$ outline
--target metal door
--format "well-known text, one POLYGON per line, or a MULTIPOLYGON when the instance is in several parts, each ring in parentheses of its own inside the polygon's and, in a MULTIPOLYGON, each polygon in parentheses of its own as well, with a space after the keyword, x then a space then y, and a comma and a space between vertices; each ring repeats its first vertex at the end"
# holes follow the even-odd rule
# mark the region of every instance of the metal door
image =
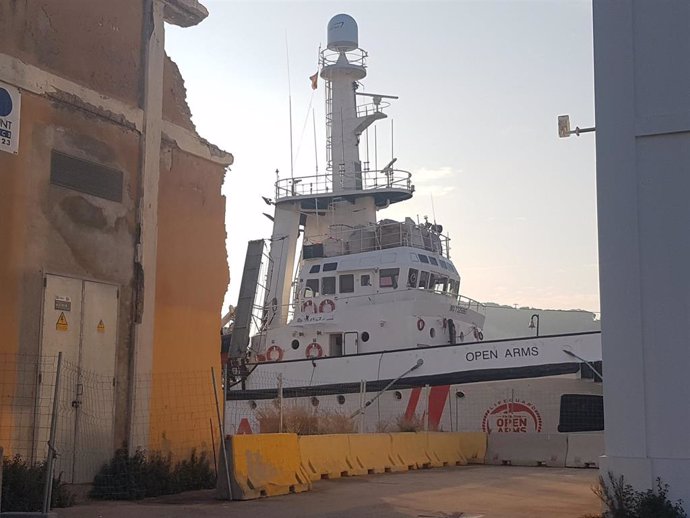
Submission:
MULTIPOLYGON (((48 454, 48 443, 51 421, 52 403, 54 392, 57 357, 60 351, 63 355, 63 373, 76 369, 79 361, 79 352, 81 329, 82 295, 83 281, 78 279, 47 275, 44 281, 44 292, 41 341, 41 352, 37 396, 34 440, 36 460, 45 460, 48 454)), ((55 473, 71 474, 74 448, 74 438, 73 433, 74 413, 69 404, 71 389, 67 389, 64 375, 59 396, 61 403, 57 419, 57 429, 60 441, 57 445, 60 455, 56 458, 55 473)))
POLYGON ((358 352, 359 341, 358 332, 344 332, 344 355, 350 355, 357 354, 358 352))
POLYGON ((45 282, 41 353, 40 399, 37 408, 38 413, 36 438, 38 460, 45 458, 50 422, 50 405, 54 383, 54 359, 61 350, 63 354, 57 421, 56 445, 59 455, 56 462, 56 473, 61 474, 64 481, 75 483, 91 482, 99 467, 113 455, 114 382, 119 289, 112 285, 51 275, 47 275, 45 282))

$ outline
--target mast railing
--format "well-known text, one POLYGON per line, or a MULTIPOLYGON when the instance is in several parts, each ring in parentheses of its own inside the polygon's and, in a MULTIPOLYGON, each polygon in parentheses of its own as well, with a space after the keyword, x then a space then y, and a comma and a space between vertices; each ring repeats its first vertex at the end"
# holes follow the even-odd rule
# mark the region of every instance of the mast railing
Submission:
MULTIPOLYGON (((279 179, 275 184, 275 200, 300 196, 306 196, 333 193, 333 174, 321 174, 300 177, 279 179)), ((358 172, 353 174, 362 176, 362 189, 337 190, 337 194, 353 194, 364 191, 383 190, 394 190, 413 191, 410 172, 402 170, 389 168, 381 170, 371 170, 358 172)))

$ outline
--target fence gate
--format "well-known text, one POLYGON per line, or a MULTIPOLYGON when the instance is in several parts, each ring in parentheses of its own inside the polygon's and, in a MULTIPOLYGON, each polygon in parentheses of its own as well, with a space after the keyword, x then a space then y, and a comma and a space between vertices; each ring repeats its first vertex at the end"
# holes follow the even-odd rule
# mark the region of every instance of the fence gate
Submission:
MULTIPOLYGON (((114 384, 117 335, 119 289, 114 285, 46 274, 42 320, 41 353, 42 357, 53 357, 63 352, 63 367, 61 372, 56 442, 58 452, 55 473, 62 476, 63 481, 75 483, 90 483, 101 465, 111 457, 113 452, 114 384)), ((37 408, 35 443, 37 459, 46 458, 51 413, 50 408, 37 408)), ((39 378, 39 405, 50 405, 54 383, 54 373, 41 372, 39 378)))

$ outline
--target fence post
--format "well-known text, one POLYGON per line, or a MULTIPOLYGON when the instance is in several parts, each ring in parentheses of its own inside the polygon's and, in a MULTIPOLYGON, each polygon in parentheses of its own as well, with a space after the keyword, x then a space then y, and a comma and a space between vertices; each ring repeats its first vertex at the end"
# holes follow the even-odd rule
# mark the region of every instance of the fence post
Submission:
POLYGON ((221 417, 218 399, 218 393, 214 367, 211 367, 212 381, 213 389, 215 400, 216 410, 219 428, 221 436, 220 446, 225 469, 226 481, 228 489, 228 500, 232 500, 232 493, 231 478, 229 469, 229 465, 227 457, 227 452, 225 442, 224 424, 221 417))
POLYGON ((424 387, 425 413, 424 411, 424 431, 428 433, 429 410, 430 385, 426 384, 424 387))
POLYGON ((361 380, 360 385, 360 407, 361 411, 359 425, 359 433, 364 433, 365 427, 365 414, 366 406, 365 408, 366 392, 366 380, 361 380))
POLYGON ((3 472, 3 468, 4 450, 2 446, 0 446, 0 510, 2 507, 2 488, 3 472))
POLYGON ((279 406, 279 427, 278 432, 281 433, 283 432, 283 378, 282 373, 279 373, 277 379, 277 387, 279 406))
POLYGON ((46 468, 46 479, 44 489, 42 513, 49 513, 52 497, 53 474, 54 466, 54 460, 57 455, 55 447, 55 440, 57 421, 58 402, 59 394, 59 386, 62 362, 62 352, 59 352, 58 355, 54 391, 52 408, 50 434, 48 444, 48 456, 46 468))

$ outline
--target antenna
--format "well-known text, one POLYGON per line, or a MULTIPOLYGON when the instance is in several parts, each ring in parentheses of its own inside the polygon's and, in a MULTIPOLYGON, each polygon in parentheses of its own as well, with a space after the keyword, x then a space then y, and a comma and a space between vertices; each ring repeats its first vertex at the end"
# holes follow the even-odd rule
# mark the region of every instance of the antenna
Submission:
POLYGON ((378 126, 374 125, 374 145, 375 165, 375 171, 378 171, 378 167, 377 148, 377 127, 378 126))
POLYGON ((430 193, 431 202, 432 210, 432 215, 434 223, 435 227, 436 225, 435 210, 434 206, 433 195, 434 194, 430 193))
POLYGON ((393 161, 394 157, 394 130, 393 119, 391 119, 391 158, 393 161))
POLYGON ((312 108, 313 130, 314 140, 315 162, 315 170, 317 176, 318 174, 318 162, 317 141, 316 133, 315 116, 315 110, 316 109, 312 108))
POLYGON ((291 91, 290 69, 289 60, 289 53, 288 44, 287 29, 285 32, 286 60, 287 64, 288 91, 289 97, 289 125, 290 147, 290 166, 291 178, 294 178, 293 134, 292 106, 291 91))

